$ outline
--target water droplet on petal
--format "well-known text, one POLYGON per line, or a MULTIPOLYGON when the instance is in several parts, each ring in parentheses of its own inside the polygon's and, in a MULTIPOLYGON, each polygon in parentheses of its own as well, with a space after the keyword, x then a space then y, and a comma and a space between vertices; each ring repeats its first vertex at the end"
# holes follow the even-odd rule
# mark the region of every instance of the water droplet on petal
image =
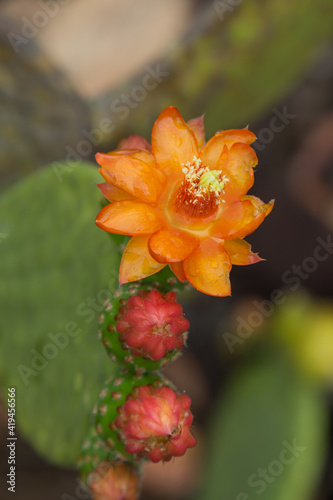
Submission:
POLYGON ((192 268, 190 271, 190 275, 194 277, 198 276, 200 273, 200 268, 192 268))

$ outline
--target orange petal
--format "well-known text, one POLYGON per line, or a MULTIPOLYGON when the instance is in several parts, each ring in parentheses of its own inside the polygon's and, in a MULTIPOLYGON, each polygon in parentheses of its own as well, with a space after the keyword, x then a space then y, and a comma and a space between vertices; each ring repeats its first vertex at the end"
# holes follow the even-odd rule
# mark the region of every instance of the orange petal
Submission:
POLYGON ((149 252, 148 245, 149 236, 134 236, 129 241, 123 253, 120 265, 119 276, 119 280, 120 284, 139 280, 156 273, 165 267, 165 264, 161 264, 155 261, 149 252))
POLYGON ((97 185, 106 199, 112 202, 132 199, 132 196, 128 193, 127 192, 120 189, 113 185, 106 182, 97 185))
POLYGON ((190 257, 183 261, 183 266, 186 277, 191 284, 200 291, 209 295, 218 296, 229 296, 231 291, 230 286, 229 273, 232 266, 228 254, 225 250, 222 241, 215 238, 210 238, 203 241, 194 253, 190 257))
POLYGON ((172 271, 180 282, 182 282, 182 283, 186 281, 186 277, 184 271, 182 262, 175 262, 173 263, 169 263, 169 266, 172 271))
POLYGON ((242 201, 236 202, 231 205, 226 207, 218 217, 218 218, 211 228, 211 234, 217 237, 226 239, 243 238, 247 235, 252 233, 262 222, 267 215, 271 212, 274 204, 273 200, 266 204, 263 203, 260 199, 253 196, 244 196, 242 201))
POLYGON ((143 150, 140 150, 136 151, 132 151, 131 157, 138 159, 148 164, 158 172, 158 176, 162 179, 164 180, 164 176, 160 176, 160 172, 156 167, 156 165, 154 157, 152 153, 148 151, 143 150))
MULTIPOLYGON (((152 167, 152 168, 156 169, 156 165, 154 157, 150 151, 135 149, 126 149, 122 150, 115 150, 108 153, 107 154, 108 156, 119 155, 125 155, 123 154, 130 156, 131 158, 135 158, 140 160, 146 163, 152 167)), ((159 169, 158 172, 160 172, 159 169)))
POLYGON ((256 136, 251 132, 247 129, 230 130, 219 132, 208 141, 205 145, 200 152, 200 157, 205 165, 214 170, 221 155, 225 147, 231 148, 234 143, 238 142, 248 144, 250 144, 256 140, 256 136))
POLYGON ((104 230, 112 233, 128 235, 150 234, 159 230, 163 224, 156 209, 146 204, 130 200, 124 200, 118 202, 112 203, 103 208, 99 213, 96 220, 96 224, 104 230))
POLYGON ((224 245, 225 249, 229 255, 232 265, 247 265, 256 263, 263 260, 256 254, 251 251, 251 245, 242 239, 234 239, 230 240, 225 240, 224 245))
POLYGON ((192 119, 187 122, 187 126, 192 130, 196 138, 197 142, 199 148, 201 148, 205 142, 205 135, 204 124, 203 119, 204 121, 204 115, 200 116, 200 117, 192 119))
POLYGON ((135 134, 133 134, 128 137, 120 141, 118 145, 118 149, 121 150, 134 150, 132 149, 151 151, 151 146, 147 140, 143 137, 139 135, 135 134))
POLYGON ((149 241, 149 249, 154 259, 161 263, 178 262, 184 260, 192 254, 199 244, 198 238, 186 232, 175 229, 170 230, 166 229, 162 229, 153 235, 152 235, 149 241))
POLYGON ((235 143, 227 153, 222 155, 217 165, 217 169, 221 169, 228 180, 225 185, 224 191, 221 197, 227 203, 231 203, 239 199, 246 194, 253 184, 254 178, 253 168, 257 165, 258 161, 256 154, 253 149, 249 145, 242 143, 235 143))
POLYGON ((198 148, 196 139, 194 134, 186 124, 179 112, 175 107, 171 106, 163 110, 155 122, 152 132, 152 151, 157 164, 160 169, 168 173, 181 171, 182 166, 180 165, 193 160, 194 156, 198 156, 198 148))
POLYGON ((246 128, 242 128, 244 129, 232 129, 220 132, 219 133, 224 139, 226 145, 227 145, 229 149, 234 143, 239 142, 249 144, 253 143, 256 139, 256 138, 255 134, 246 128))
POLYGON ((106 181, 127 192, 133 196, 141 199, 150 203, 155 203, 160 195, 163 186, 164 176, 157 168, 153 168, 145 162, 136 158, 131 155, 123 154, 103 154, 99 153, 95 156, 97 161, 101 166, 100 171, 106 181))

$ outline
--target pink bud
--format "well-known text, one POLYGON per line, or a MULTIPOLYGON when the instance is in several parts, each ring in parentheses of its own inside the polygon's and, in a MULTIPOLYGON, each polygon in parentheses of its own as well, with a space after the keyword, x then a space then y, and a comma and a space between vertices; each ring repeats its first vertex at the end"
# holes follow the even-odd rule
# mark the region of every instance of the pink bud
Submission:
POLYGON ((138 454, 138 457, 146 457, 153 462, 168 461, 174 456, 180 456, 184 454, 187 448, 195 446, 196 440, 190 432, 193 416, 190 410, 191 399, 183 394, 176 393, 170 388, 166 386, 158 387, 148 385, 135 388, 133 392, 128 398, 124 405, 118 408, 118 416, 113 424, 119 431, 120 437, 125 444, 126 449, 129 453, 138 454))
POLYGON ((137 500, 139 496, 139 478, 136 469, 131 464, 122 462, 102 462, 90 475, 88 479, 88 483, 93 495, 93 500, 137 500))
POLYGON ((147 140, 143 137, 136 134, 133 134, 128 137, 120 141, 118 145, 118 149, 121 150, 144 150, 150 152, 151 150, 151 146, 147 140))
POLYGON ((176 294, 173 292, 167 292, 164 297, 160 292, 154 290, 150 292, 139 292, 139 294, 131 297, 127 300, 126 304, 120 307, 118 317, 116 328, 120 335, 120 340, 126 343, 131 349, 132 356, 141 356, 157 361, 164 357, 167 353, 177 349, 181 349, 184 344, 184 335, 189 327, 189 322, 184 318, 183 313, 182 306, 176 302, 176 294))

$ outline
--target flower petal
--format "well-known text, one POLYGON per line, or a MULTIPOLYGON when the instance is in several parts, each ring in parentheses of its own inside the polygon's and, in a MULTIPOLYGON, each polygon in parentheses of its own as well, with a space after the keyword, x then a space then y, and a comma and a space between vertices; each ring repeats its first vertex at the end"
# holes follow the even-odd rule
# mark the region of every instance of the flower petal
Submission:
POLYGON ((198 148, 196 139, 194 133, 186 124, 179 112, 175 107, 171 106, 161 112, 155 123, 152 132, 152 151, 157 164, 160 169, 168 173, 181 171, 182 165, 188 161, 192 161, 194 156, 198 156, 198 148))
POLYGON ((151 166, 151 167, 156 169, 156 165, 155 160, 153 155, 150 151, 135 149, 125 149, 121 150, 115 150, 108 153, 107 152, 107 156, 120 155, 127 155, 131 157, 131 158, 135 158, 140 160, 146 163, 151 166))
POLYGON ((268 204, 264 204, 260 199, 253 196, 244 196, 242 201, 236 202, 231 205, 226 207, 218 217, 215 223, 211 227, 211 234, 217 237, 226 239, 243 238, 247 235, 252 233, 263 221, 266 216, 271 212, 274 204, 274 200, 271 200, 268 204))
POLYGON ((103 154, 99 153, 95 156, 97 161, 101 166, 100 171, 106 181, 127 192, 134 196, 150 203, 155 203, 162 190, 164 180, 164 176, 157 168, 153 168, 145 162, 131 155, 123 154, 103 154))
POLYGON ((222 241, 215 238, 208 238, 202 242, 195 252, 190 257, 183 261, 183 266, 186 277, 191 284, 200 291, 207 294, 215 296, 225 296, 230 295, 230 288, 229 273, 232 266, 228 254, 225 250, 222 241))
POLYGON ((205 145, 200 152, 200 157, 205 165, 214 170, 221 155, 225 147, 231 148, 233 144, 238 142, 241 143, 250 144, 256 140, 256 136, 251 132, 247 129, 235 129, 219 132, 208 141, 205 145))
POLYGON ((242 128, 244 129, 232 129, 220 132, 221 136, 224 138, 225 142, 229 149, 234 143, 235 143, 239 142, 249 144, 253 143, 256 139, 256 138, 255 134, 246 128, 242 128))
POLYGON ((121 284, 138 280, 156 273, 165 267, 165 264, 161 264, 155 261, 149 252, 148 245, 149 236, 134 236, 129 241, 123 253, 120 265, 119 276, 120 285, 121 284))
POLYGON ((263 260, 256 254, 251 251, 251 245, 242 239, 234 239, 230 240, 224 240, 224 247, 228 254, 233 265, 247 265, 256 263, 263 260))
POLYGON ((173 263, 169 263, 169 266, 170 268, 177 278, 181 283, 185 282, 187 278, 186 277, 184 271, 182 262, 175 262, 173 263))
POLYGON ((230 204, 245 195, 252 186, 254 181, 254 177, 253 168, 257 165, 258 161, 256 154, 253 149, 249 145, 242 143, 235 143, 227 153, 228 154, 223 154, 217 164, 217 169, 222 171, 224 175, 228 178, 228 182, 226 182, 223 193, 221 197, 225 202, 230 204))
POLYGON ((143 137, 139 135, 135 134, 133 134, 128 137, 120 141, 118 145, 118 149, 120 150, 135 149, 142 150, 151 151, 151 146, 147 140, 143 137))
POLYGON ((112 202, 124 200, 128 200, 133 198, 130 194, 126 192, 107 182, 102 183, 98 184, 98 186, 102 193, 108 201, 112 202))
POLYGON ((198 238, 186 232, 172 228, 171 230, 167 229, 162 229, 150 237, 148 246, 151 254, 155 260, 161 263, 178 262, 183 260, 190 256, 195 250, 199 244, 198 238))
POLYGON ((192 130, 196 138, 198 145, 199 148, 201 148, 205 142, 205 135, 204 124, 203 119, 204 121, 204 115, 201 116, 193 119, 192 119, 187 122, 187 126, 192 130))
POLYGON ((130 200, 124 200, 107 205, 100 211, 96 219, 96 224, 106 231, 118 234, 130 235, 149 234, 153 233, 159 230, 163 224, 156 209, 144 203, 130 200))
POLYGON ((146 163, 155 170, 157 170, 158 174, 157 174, 164 182, 165 177, 161 176, 159 171, 156 166, 155 159, 152 153, 148 151, 143 150, 139 150, 135 151, 132 150, 131 155, 131 157, 138 159, 146 163))

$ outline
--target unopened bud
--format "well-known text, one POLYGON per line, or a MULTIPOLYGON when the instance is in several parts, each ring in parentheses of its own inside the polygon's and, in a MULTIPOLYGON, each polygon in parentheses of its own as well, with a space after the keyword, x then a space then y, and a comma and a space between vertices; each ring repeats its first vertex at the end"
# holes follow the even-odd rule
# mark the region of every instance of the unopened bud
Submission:
POLYGON ((120 340, 128 345, 133 356, 140 356, 157 361, 161 359, 168 353, 176 349, 178 350, 182 348, 184 344, 185 334, 189 327, 189 322, 184 318, 183 313, 182 306, 176 302, 176 294, 173 292, 168 292, 163 296, 157 289, 150 292, 141 292, 137 295, 130 297, 125 304, 120 307, 117 321, 116 328, 120 335, 120 340))
POLYGON ((90 475, 88 478, 88 483, 93 495, 93 500, 137 500, 139 496, 139 479, 137 471, 132 464, 125 462, 102 462, 90 475))
POLYGON ((134 389, 124 405, 118 408, 118 416, 113 424, 119 431, 120 437, 125 444, 126 450, 130 453, 137 454, 138 458, 146 457, 153 462, 168 461, 175 456, 182 456, 187 448, 195 446, 196 441, 190 431, 193 418, 190 408, 191 401, 189 397, 183 394, 176 393, 170 388, 166 386, 158 387, 151 385, 146 385, 134 389))

